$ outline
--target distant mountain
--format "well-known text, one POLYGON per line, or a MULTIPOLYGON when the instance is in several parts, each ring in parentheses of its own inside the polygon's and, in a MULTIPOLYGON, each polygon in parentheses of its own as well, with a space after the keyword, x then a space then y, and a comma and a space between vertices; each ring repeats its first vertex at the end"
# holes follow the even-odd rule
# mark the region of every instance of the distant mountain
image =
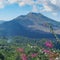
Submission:
POLYGON ((4 23, 6 21, 0 20, 0 24, 4 23))
POLYGON ((53 26, 53 28, 56 34, 60 34, 60 22, 55 21, 47 17, 42 15, 43 14, 37 13, 30 13, 26 15, 22 15, 10 21, 6 22, 2 24, 0 24, 0 36, 4 36, 8 37, 13 36, 21 36, 35 38, 54 38, 54 37, 51 33, 49 27, 44 24, 49 23, 53 26))

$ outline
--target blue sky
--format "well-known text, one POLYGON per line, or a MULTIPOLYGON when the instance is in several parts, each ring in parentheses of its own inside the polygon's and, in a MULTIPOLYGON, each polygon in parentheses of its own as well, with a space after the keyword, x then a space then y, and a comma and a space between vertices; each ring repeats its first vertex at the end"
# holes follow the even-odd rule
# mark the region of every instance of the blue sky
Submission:
POLYGON ((17 16, 24 15, 25 15, 30 12, 36 12, 41 13, 46 16, 57 21, 60 21, 60 1, 58 0, 59 1, 55 0, 0 0, 0 20, 11 20, 17 17, 17 16))
POLYGON ((32 9, 32 7, 27 5, 27 6, 20 7, 18 4, 14 4, 6 6, 4 8, 0 9, 0 15, 1 13, 0 18, 0 20, 10 20, 17 17, 17 16, 21 15, 25 15, 31 11, 32 9))

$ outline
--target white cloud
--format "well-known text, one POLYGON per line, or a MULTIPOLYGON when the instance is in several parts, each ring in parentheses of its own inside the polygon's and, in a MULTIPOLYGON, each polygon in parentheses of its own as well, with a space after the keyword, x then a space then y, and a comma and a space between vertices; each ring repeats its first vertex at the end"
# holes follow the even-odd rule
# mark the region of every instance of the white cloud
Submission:
POLYGON ((44 11, 50 12, 49 11, 51 12, 52 10, 52 8, 47 5, 44 5, 44 11))
POLYGON ((2 0, 0 0, 0 8, 4 8, 4 1, 2 0))
POLYGON ((19 6, 24 6, 26 4, 23 2, 19 2, 19 6))
POLYGON ((16 0, 8 0, 8 3, 16 3, 18 1, 16 0))
POLYGON ((55 4, 56 6, 57 0, 50 0, 52 4, 55 4))
MULTIPOLYGON (((34 0, 36 1, 32 0, 0 0, 0 8, 2 8, 7 5, 9 4, 13 4, 16 3, 20 6, 23 6, 28 5, 32 6, 32 11, 36 12, 40 10, 37 8, 37 5, 42 5, 42 9, 39 9, 44 12, 44 11, 47 12, 54 12, 52 13, 59 12, 60 10, 60 0, 56 1, 58 0, 34 0)), ((40 6, 39 8, 41 8, 40 6)))
POLYGON ((36 6, 34 5, 33 4, 32 12, 38 12, 38 10, 36 6))
POLYGON ((57 16, 58 14, 54 12, 53 14, 52 12, 53 16, 57 16))

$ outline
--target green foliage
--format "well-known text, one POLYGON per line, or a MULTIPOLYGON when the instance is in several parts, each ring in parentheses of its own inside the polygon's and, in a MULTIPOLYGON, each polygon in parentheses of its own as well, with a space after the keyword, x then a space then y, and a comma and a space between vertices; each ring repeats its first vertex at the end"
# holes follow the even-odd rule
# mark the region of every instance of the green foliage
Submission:
POLYGON ((43 53, 43 49, 47 49, 44 44, 45 42, 49 40, 50 41, 54 44, 54 45, 52 49, 48 49, 53 52, 54 50, 56 53, 60 53, 60 50, 55 48, 54 47, 56 44, 54 43, 56 42, 48 39, 43 39, 39 40, 38 38, 38 40, 26 38, 27 37, 18 37, 18 36, 10 39, 12 40, 8 43, 8 41, 7 43, 8 39, 0 39, 0 53, 3 55, 5 60, 21 60, 21 55, 20 57, 21 54, 18 50, 17 52, 17 48, 24 48, 24 54, 26 54, 28 58, 28 60, 49 60, 49 56, 48 58, 47 54, 43 53), (34 58, 30 57, 32 56, 30 55, 34 53, 38 53, 38 55, 34 58))

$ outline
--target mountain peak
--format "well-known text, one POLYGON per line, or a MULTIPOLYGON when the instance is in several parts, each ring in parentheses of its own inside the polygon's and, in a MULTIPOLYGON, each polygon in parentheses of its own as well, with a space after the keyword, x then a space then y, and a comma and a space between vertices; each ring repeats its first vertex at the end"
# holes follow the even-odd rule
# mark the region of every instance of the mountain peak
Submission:
POLYGON ((26 15, 41 15, 43 14, 32 12, 31 12, 26 15))
POLYGON ((0 36, 7 36, 8 37, 13 36, 11 37, 16 36, 21 36, 35 38, 52 38, 52 35, 50 31, 49 27, 46 26, 46 23, 50 23, 52 26, 56 34, 60 34, 60 23, 57 22, 47 17, 46 17, 40 13, 30 13, 32 12, 28 13, 27 15, 22 15, 8 22, 6 22, 2 24, 0 24, 0 36))

